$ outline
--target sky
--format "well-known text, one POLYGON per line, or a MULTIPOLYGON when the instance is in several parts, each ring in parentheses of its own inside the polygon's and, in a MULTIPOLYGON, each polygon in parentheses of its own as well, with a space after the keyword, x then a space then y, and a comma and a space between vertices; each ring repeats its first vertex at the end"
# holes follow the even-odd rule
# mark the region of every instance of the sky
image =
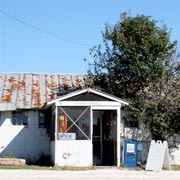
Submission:
POLYGON ((152 19, 165 23, 171 32, 171 40, 178 40, 180 43, 180 0, 0 0, 0 72, 15 72, 48 73, 71 74, 85 74, 88 69, 88 63, 92 62, 93 60, 89 53, 89 49, 94 46, 102 43, 102 31, 104 31, 105 23, 114 24, 120 19, 120 14, 127 11, 131 11, 131 14, 134 16, 143 14, 152 17, 152 19), (87 61, 83 61, 86 57, 87 61))

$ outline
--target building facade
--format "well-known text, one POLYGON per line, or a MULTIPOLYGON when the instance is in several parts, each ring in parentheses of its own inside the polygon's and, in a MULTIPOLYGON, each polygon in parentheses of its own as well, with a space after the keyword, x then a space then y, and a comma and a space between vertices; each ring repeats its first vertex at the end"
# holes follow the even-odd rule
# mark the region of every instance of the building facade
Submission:
MULTIPOLYGON (((126 101, 103 92, 86 87, 86 75, 70 75, 48 74, 24 73, 0 73, 0 156, 4 156, 11 153, 20 158, 24 158, 30 162, 34 162, 44 156, 50 156, 54 165, 63 166, 90 166, 94 164, 99 165, 110 165, 119 166, 123 158, 123 139, 129 139, 138 140, 138 161, 145 162, 147 158, 151 136, 149 132, 146 128, 143 123, 125 121, 121 119, 122 114, 121 109, 122 106, 129 105, 126 101)), ((180 159, 179 150, 172 154, 172 164, 180 164, 180 159)))

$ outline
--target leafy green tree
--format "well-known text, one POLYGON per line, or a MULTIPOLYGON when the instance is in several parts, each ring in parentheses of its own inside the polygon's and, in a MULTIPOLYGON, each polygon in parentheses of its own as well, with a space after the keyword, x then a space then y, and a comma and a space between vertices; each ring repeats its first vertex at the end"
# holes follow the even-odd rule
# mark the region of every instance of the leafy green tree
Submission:
POLYGON ((180 135, 180 84, 179 67, 178 60, 176 57, 176 62, 172 62, 174 63, 170 65, 171 68, 166 69, 163 78, 161 78, 155 88, 147 91, 143 94, 146 101, 143 106, 145 111, 144 115, 145 115, 146 122, 151 132, 153 139, 157 139, 166 140, 171 139, 171 143, 169 145, 173 147, 178 147, 180 140, 177 135, 180 135))
POLYGON ((179 78, 179 70, 177 62, 174 62, 174 57, 176 53, 177 45, 177 41, 170 42, 170 32, 164 24, 158 26, 159 21, 152 20, 150 16, 140 15, 133 17, 128 13, 122 13, 119 21, 114 25, 109 25, 108 22, 105 26, 105 30, 102 34, 103 38, 103 45, 99 45, 94 47, 89 51, 94 60, 89 71, 89 75, 93 80, 93 86, 99 87, 100 89, 130 101, 132 107, 137 110, 134 113, 134 118, 142 116, 145 120, 151 131, 153 138, 163 140, 168 138, 174 134, 176 129, 180 128, 179 113, 175 116, 174 111, 179 111, 180 102, 179 94, 175 103, 171 103, 173 99, 172 94, 177 95, 177 89, 179 92, 178 76, 179 78), (171 126, 172 128, 167 131, 172 122, 172 120, 177 121, 178 127, 177 125, 171 126), (176 82, 177 87, 173 89, 173 82, 176 82), (171 107, 172 111, 168 108, 171 107), (168 91, 166 95, 164 93, 168 91))

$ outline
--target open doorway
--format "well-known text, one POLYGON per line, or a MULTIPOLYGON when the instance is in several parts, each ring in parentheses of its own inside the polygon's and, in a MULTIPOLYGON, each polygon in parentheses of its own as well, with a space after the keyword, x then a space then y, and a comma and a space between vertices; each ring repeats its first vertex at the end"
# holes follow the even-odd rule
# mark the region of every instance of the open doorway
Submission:
POLYGON ((93 161, 94 165, 98 165, 111 166, 117 165, 117 111, 115 110, 93 110, 93 161))

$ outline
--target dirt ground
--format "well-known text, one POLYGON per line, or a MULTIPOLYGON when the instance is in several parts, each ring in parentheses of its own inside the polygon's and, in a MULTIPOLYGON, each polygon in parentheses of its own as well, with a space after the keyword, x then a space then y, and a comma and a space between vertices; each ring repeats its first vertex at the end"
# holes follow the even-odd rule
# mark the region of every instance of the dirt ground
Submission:
POLYGON ((41 170, 0 170, 0 180, 7 180, 11 179, 16 180, 180 180, 180 171, 167 171, 169 170, 159 172, 143 171, 128 170, 110 169, 98 169, 96 170, 75 171, 65 171, 45 170, 47 171, 41 170))

